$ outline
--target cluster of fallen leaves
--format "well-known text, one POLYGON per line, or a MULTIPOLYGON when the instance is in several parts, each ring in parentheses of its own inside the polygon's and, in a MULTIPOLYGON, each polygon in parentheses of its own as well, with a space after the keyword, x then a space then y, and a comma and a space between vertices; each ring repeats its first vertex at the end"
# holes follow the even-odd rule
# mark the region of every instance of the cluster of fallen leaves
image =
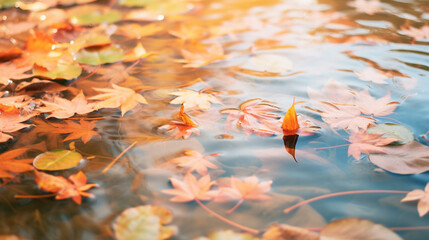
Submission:
MULTIPOLYGON (((161 108, 152 106, 160 104, 175 114, 154 124, 155 134, 170 139, 188 139, 201 133, 200 126, 217 123, 214 118, 207 124, 198 123, 198 117, 217 112, 214 108, 227 105, 219 112, 225 116, 225 131, 276 138, 282 135, 286 150, 295 160, 295 148, 298 138, 318 134, 321 129, 348 135, 348 155, 360 161, 362 154, 371 154, 370 159, 376 165, 391 172, 404 174, 419 173, 429 170, 429 164, 419 161, 427 158, 427 147, 414 141, 402 142, 401 137, 387 136, 386 132, 371 132, 384 117, 393 113, 400 103, 392 100, 389 92, 377 99, 366 89, 354 89, 332 80, 328 81, 321 91, 308 89, 309 101, 292 102, 286 111, 270 101, 259 98, 226 101, 221 97, 226 93, 216 89, 195 76, 201 74, 201 70, 213 66, 225 67, 236 73, 262 77, 288 76, 294 64, 282 54, 269 54, 257 52, 262 50, 291 47, 280 41, 265 39, 254 40, 245 51, 227 48, 240 40, 239 34, 246 31, 257 31, 290 24, 282 18, 276 19, 265 15, 247 16, 246 8, 251 9, 255 4, 235 3, 244 13, 233 16, 226 14, 216 21, 210 18, 201 18, 198 25, 189 19, 193 16, 209 16, 219 14, 216 4, 208 8, 203 1, 140 1, 126 0, 110 1, 109 7, 90 0, 12 1, 0 2, 0 8, 18 7, 23 13, 8 9, 0 30, 0 52, 0 143, 12 145, 12 149, 0 155, 0 178, 5 183, 18 180, 22 173, 33 171, 36 184, 46 195, 16 195, 22 198, 53 196, 58 200, 70 198, 79 205, 83 197, 96 197, 87 191, 99 185, 87 182, 87 176, 81 171, 66 178, 41 171, 59 171, 76 167, 83 158, 71 144, 70 151, 55 146, 74 140, 85 145, 96 137, 105 137, 96 127, 101 118, 126 117, 144 111, 154 113, 161 108), (307 116, 300 112, 302 105, 313 110, 315 116, 307 116), (245 58, 244 63, 223 64, 238 56, 245 58), (161 85, 163 78, 174 78, 173 83, 161 85), (177 73, 174 77, 164 72, 164 66, 177 73), (167 90, 160 98, 153 97, 162 90, 167 90), (19 18, 7 17, 7 14, 19 14, 19 18), (403 156, 408 151, 414 151, 413 156, 403 156), (197 83, 206 86, 196 88, 197 83)), ((164 194, 172 195, 171 202, 194 202, 206 206, 200 201, 233 202, 234 206, 225 212, 231 214, 245 201, 270 201, 272 180, 260 180, 256 175, 218 177, 212 173, 222 167, 215 159, 221 153, 205 154, 188 148, 182 155, 167 162, 181 170, 178 175, 169 179, 173 188, 161 190, 164 194)), ((117 239, 167 239, 177 232, 174 227, 166 226, 172 219, 171 211, 155 206, 142 206, 125 210, 112 225, 117 239)), ((352 235, 358 240, 374 234, 379 234, 386 239, 400 239, 397 235, 382 226, 361 219, 349 219, 329 224, 319 234, 290 226, 274 225, 264 233, 262 239, 329 239, 352 235)), ((398 76, 411 79, 407 76, 372 64, 361 71, 354 71, 358 79, 374 84, 388 84, 385 80, 398 76)), ((317 22, 342 25, 346 30, 357 25, 341 14, 319 11, 309 16, 317 22)), ((376 0, 355 0, 348 3, 356 12, 373 15, 384 11, 382 2, 376 0)), ((418 211, 421 217, 429 211, 427 186, 425 190, 412 190, 402 201, 418 201, 418 211)), ((424 41, 429 38, 429 26, 412 27, 406 24, 400 27, 399 32, 412 38, 411 42, 424 41)), ((354 43, 359 42, 385 44, 387 40, 379 36, 365 35, 326 40, 338 43, 354 43)), ((228 231, 220 231, 198 239, 261 239, 256 236, 228 231)), ((281 36, 285 33, 283 29, 274 34, 281 36)))

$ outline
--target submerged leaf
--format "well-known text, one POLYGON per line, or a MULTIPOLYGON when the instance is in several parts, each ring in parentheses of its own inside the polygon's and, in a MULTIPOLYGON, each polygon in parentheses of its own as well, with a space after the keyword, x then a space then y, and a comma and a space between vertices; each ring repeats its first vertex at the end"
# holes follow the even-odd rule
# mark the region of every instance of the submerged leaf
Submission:
POLYGON ((401 174, 417 174, 429 171, 429 147, 420 143, 416 141, 413 141, 407 144, 396 146, 386 146, 382 148, 382 149, 385 154, 370 154, 369 159, 371 162, 381 168, 394 173, 401 174))
POLYGON ((149 205, 142 205, 124 210, 119 217, 118 216, 112 226, 114 231, 115 239, 120 240, 134 240, 138 239, 151 240, 163 240, 172 237, 178 230, 173 226, 163 226, 166 224, 170 223, 172 219, 172 212, 162 207, 149 205))
POLYGON ((319 235, 316 233, 309 231, 304 228, 296 227, 288 225, 282 225, 274 224, 269 227, 269 228, 264 234, 262 239, 265 240, 319 240, 319 235))
POLYGON ((400 240, 403 239, 395 233, 389 229, 379 224, 374 223, 368 220, 361 219, 357 218, 345 218, 338 220, 334 221, 325 226, 320 233, 320 240, 345 240, 343 239, 352 240, 400 240))
POLYGON ((83 49, 79 51, 76 55, 76 60, 78 63, 92 65, 97 65, 109 63, 113 63, 122 60, 123 56, 124 56, 123 51, 123 50, 113 45, 109 46, 103 47, 101 47, 98 49, 83 49))
POLYGON ((230 230, 221 230, 209 234, 207 237, 199 237, 192 239, 195 240, 259 240, 260 238, 255 237, 247 233, 240 233, 230 230))
POLYGON ((82 155, 79 153, 74 151, 59 149, 60 150, 55 150, 47 152, 40 154, 34 159, 33 164, 37 169, 41 170, 45 170, 52 171, 69 169, 74 167, 78 165, 82 159, 82 155))
POLYGON ((393 144, 406 144, 414 140, 414 136, 412 131, 408 128, 402 125, 397 124, 393 123, 382 123, 384 124, 379 124, 374 126, 370 126, 367 130, 367 133, 382 133, 384 137, 393 138, 397 139, 398 140, 392 143, 393 144))
POLYGON ((293 64, 292 61, 287 58, 283 56, 271 54, 260 54, 250 58, 242 67, 242 68, 251 70, 256 71, 273 73, 277 73, 280 74, 285 73, 289 71, 293 68, 293 64))

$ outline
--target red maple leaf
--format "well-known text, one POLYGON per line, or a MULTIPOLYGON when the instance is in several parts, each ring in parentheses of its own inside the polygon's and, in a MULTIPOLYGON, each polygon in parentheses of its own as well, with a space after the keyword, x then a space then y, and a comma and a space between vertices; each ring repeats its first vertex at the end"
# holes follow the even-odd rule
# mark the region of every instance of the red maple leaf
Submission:
POLYGON ((362 152, 367 154, 372 153, 386 153, 386 150, 382 148, 382 147, 398 140, 394 138, 390 138, 382 137, 383 133, 375 133, 367 134, 365 129, 362 129, 354 133, 349 137, 348 141, 351 143, 348 149, 348 156, 352 155, 358 161, 362 152))

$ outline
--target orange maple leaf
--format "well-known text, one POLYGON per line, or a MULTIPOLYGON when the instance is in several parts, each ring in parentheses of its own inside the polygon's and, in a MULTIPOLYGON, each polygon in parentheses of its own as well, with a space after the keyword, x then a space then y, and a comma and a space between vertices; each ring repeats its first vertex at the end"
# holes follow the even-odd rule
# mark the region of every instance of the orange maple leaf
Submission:
POLYGON ((65 124, 51 122, 50 124, 57 128, 51 132, 64 134, 65 133, 70 134, 63 140, 65 141, 77 139, 81 138, 83 143, 85 144, 93 137, 101 137, 94 129, 96 125, 95 122, 97 121, 87 121, 80 119, 79 123, 76 122, 71 120, 65 121, 64 122, 65 124))
POLYGON ((2 73, 0 77, 0 84, 7 85, 15 79, 22 79, 30 77, 34 75, 25 73, 26 72, 32 69, 32 66, 19 66, 13 62, 9 62, 7 63, 0 63, 0 72, 2 73))
POLYGON ((27 120, 36 115, 35 113, 29 114, 20 114, 19 112, 14 111, 10 112, 2 112, 0 115, 0 142, 4 142, 14 137, 4 133, 11 133, 33 125, 28 124, 20 123, 27 120))
POLYGON ((215 183, 215 181, 210 181, 210 176, 206 175, 197 180, 195 176, 189 173, 187 173, 183 181, 173 178, 169 178, 174 188, 174 189, 161 190, 163 193, 176 196, 172 198, 171 197, 170 201, 177 202, 187 202, 192 201, 196 199, 201 200, 209 200, 212 198, 214 191, 209 190, 215 183))
POLYGON ((20 149, 16 149, 5 152, 1 154, 0 155, 0 178, 13 178, 15 174, 15 173, 19 173, 33 170, 33 168, 31 164, 33 160, 34 159, 21 159, 17 160, 16 157, 17 157, 28 151, 28 148, 18 148, 20 149))
POLYGON ((111 84, 113 88, 94 88, 95 90, 104 93, 88 98, 94 100, 103 100, 95 104, 95 109, 108 108, 114 108, 121 107, 121 112, 122 116, 127 112, 137 106, 138 103, 147 104, 146 100, 143 96, 136 92, 132 89, 119 86, 115 84, 111 84))
POLYGON ((25 45, 25 49, 28 51, 35 51, 48 52, 52 50, 52 47, 55 43, 54 38, 53 40, 52 36, 40 31, 33 32, 35 33, 30 34, 27 40, 25 45))
POLYGON ((52 113, 46 118, 56 117, 54 118, 62 119, 71 117, 76 114, 85 114, 94 111, 95 103, 88 103, 82 91, 75 97, 71 101, 57 96, 53 97, 53 101, 41 101, 46 106, 37 109, 42 112, 47 112, 52 113))
POLYGON ((291 135, 296 134, 299 128, 299 125, 296 112, 295 109, 295 98, 294 98, 292 106, 289 108, 285 116, 282 124, 282 128, 284 132, 284 135, 291 135))
POLYGON ((84 173, 81 171, 76 174, 69 176, 68 180, 61 176, 56 176, 37 171, 35 169, 35 180, 38 185, 40 189, 50 192, 55 193, 56 195, 55 199, 59 200, 62 199, 72 198, 73 201, 80 205, 82 200, 82 196, 93 198, 96 197, 92 194, 85 192, 93 187, 97 187, 97 184, 87 184, 87 179, 84 173))
POLYGON ((186 139, 191 136, 192 133, 199 135, 200 133, 199 129, 197 128, 198 124, 191 119, 184 111, 184 107, 182 104, 179 112, 179 116, 182 122, 174 121, 170 121, 170 123, 162 126, 158 129, 163 130, 170 132, 172 137, 173 135, 176 139, 181 138, 186 139))

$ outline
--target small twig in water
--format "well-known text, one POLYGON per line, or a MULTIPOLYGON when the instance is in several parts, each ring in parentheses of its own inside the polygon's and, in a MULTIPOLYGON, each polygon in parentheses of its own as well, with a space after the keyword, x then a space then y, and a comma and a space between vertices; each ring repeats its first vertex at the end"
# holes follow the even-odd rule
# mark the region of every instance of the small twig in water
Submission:
POLYGON ((135 145, 139 142, 136 141, 134 142, 122 152, 107 166, 106 167, 102 172, 103 174, 107 173, 107 172, 121 157, 129 150, 135 145))
POLYGON ((230 220, 218 214, 206 206, 197 199, 194 200, 205 210, 220 220, 235 227, 253 234, 257 234, 260 232, 257 230, 252 228, 246 227, 230 220))
POLYGON ((332 197, 345 195, 360 194, 379 193, 393 193, 406 194, 409 192, 407 191, 385 190, 359 190, 357 191, 350 191, 334 193, 327 194, 305 200, 290 207, 285 209, 283 213, 288 213, 297 208, 303 205, 319 200, 332 197))

